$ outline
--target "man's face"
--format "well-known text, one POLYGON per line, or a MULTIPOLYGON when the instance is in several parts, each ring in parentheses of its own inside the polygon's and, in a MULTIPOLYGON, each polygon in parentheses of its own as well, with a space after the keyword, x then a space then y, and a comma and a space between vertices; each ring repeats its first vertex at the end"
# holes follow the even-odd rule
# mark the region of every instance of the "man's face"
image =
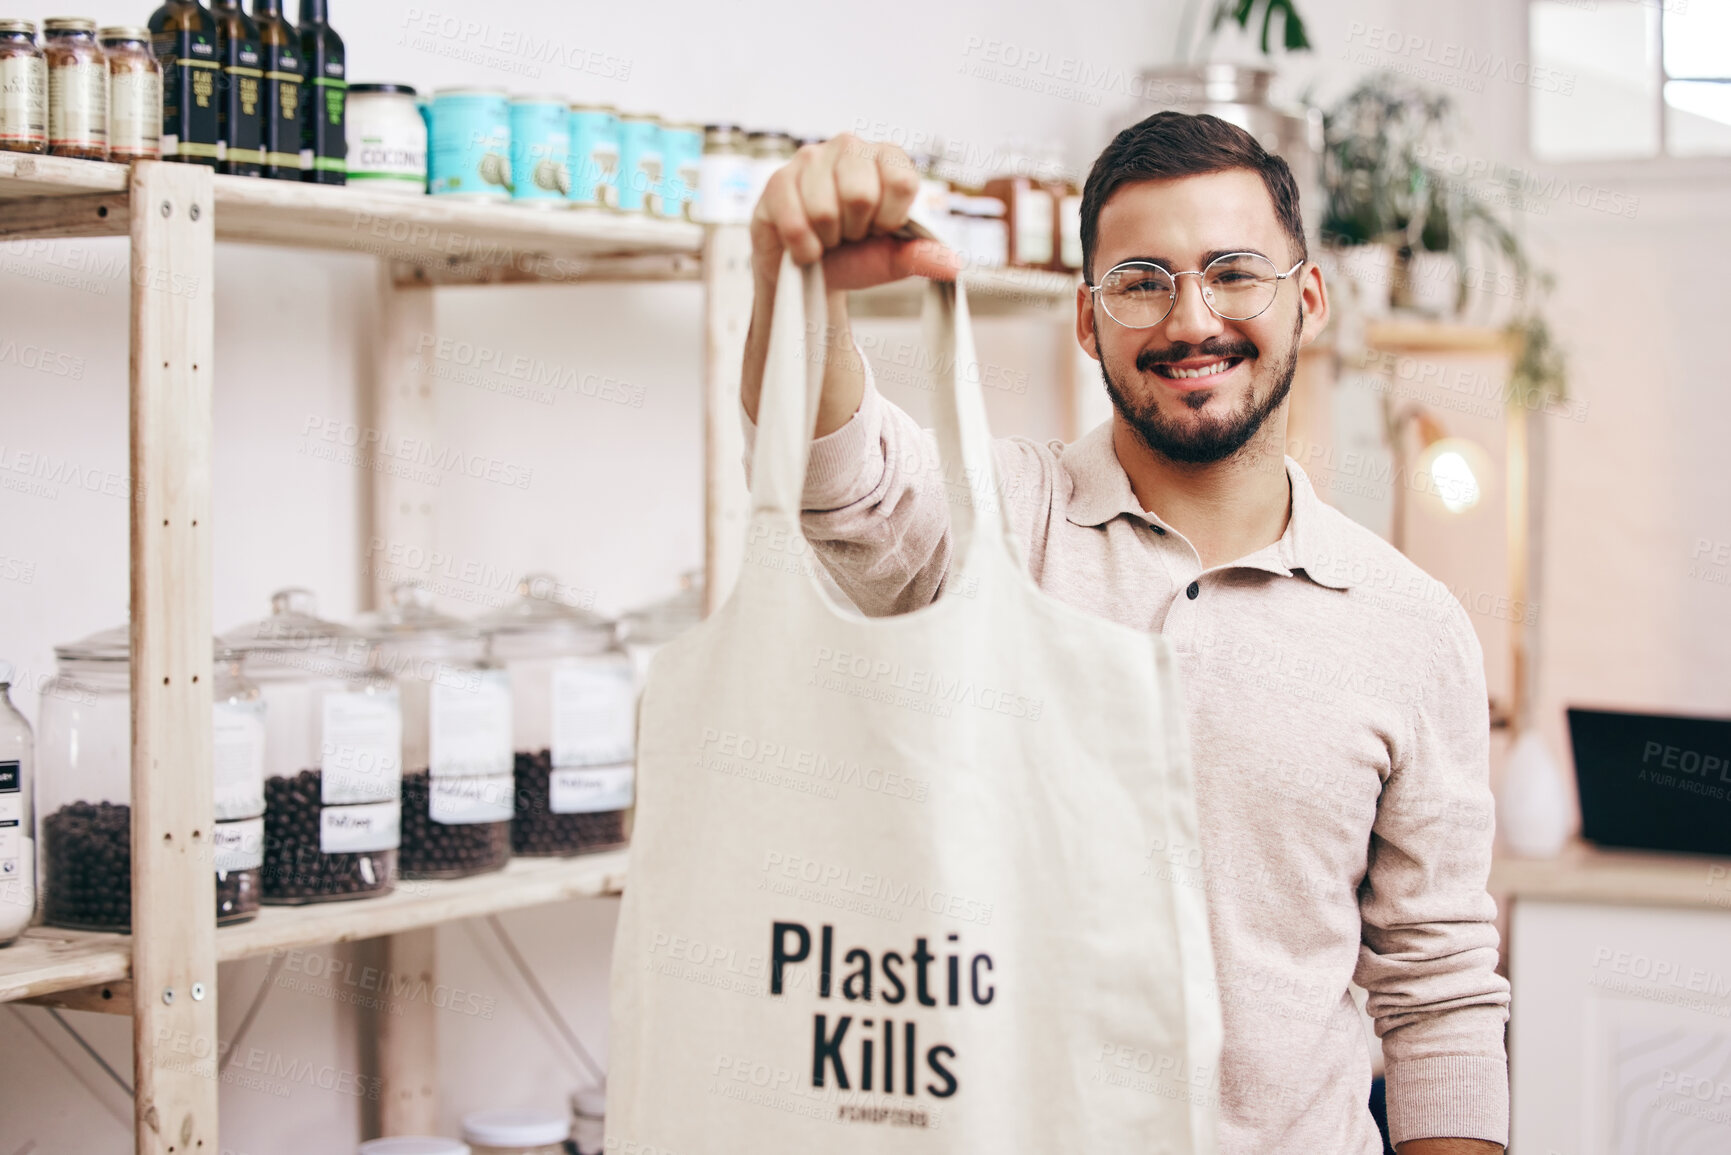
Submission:
MULTIPOLYGON (((1236 454, 1286 400, 1300 347, 1314 339, 1326 321, 1326 302, 1319 269, 1310 263, 1280 283, 1273 305, 1252 320, 1222 320, 1205 305, 1198 276, 1178 276, 1176 301, 1160 324, 1133 330, 1114 321, 1085 287, 1078 295, 1078 338, 1101 363, 1106 386, 1120 415, 1153 451, 1174 462, 1206 465, 1236 454)), ((1280 273, 1290 269, 1300 255, 1279 224, 1270 195, 1257 173, 1239 168, 1212 174, 1129 184, 1118 189, 1102 207, 1092 268, 1096 282, 1112 267, 1128 259, 1155 263, 1174 273, 1200 269, 1221 252, 1251 252, 1266 255, 1280 273)))

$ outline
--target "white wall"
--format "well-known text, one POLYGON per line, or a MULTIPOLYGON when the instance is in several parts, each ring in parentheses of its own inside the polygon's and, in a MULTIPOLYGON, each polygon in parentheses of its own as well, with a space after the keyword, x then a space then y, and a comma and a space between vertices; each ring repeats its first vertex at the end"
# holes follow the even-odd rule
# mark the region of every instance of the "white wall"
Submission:
MULTIPOLYGON (((1698 541, 1731 542, 1731 477, 1721 465, 1731 413, 1719 319, 1731 312, 1731 289, 1694 290, 1704 260, 1731 256, 1725 169, 1624 166, 1576 176, 1642 198, 1634 220, 1559 204, 1516 216, 1560 277, 1554 310, 1588 419, 1554 423, 1548 584, 1536 594, 1546 626, 1540 712, 1562 757, 1561 704, 1591 702, 1725 712, 1731 695, 1731 566, 1690 568, 1698 541)), ((626 81, 550 66, 534 81, 508 71, 524 60, 494 51, 492 64, 461 60, 476 44, 433 36, 429 52, 410 42, 408 5, 338 5, 354 78, 544 89, 665 113, 826 134, 865 119, 900 133, 941 132, 983 154, 1013 138, 1062 141, 1072 165, 1091 161, 1109 111, 1124 100, 1112 72, 1165 56, 1171 7, 1126 2, 913 4, 900 0, 863 9, 792 4, 685 5, 653 21, 629 7, 448 0, 437 11, 488 26, 488 43, 528 30, 630 65, 626 81), (1106 70, 1104 84, 1049 96, 1014 85, 1027 71, 971 75, 989 40, 1106 70)), ((449 478, 434 492, 451 561, 448 607, 471 611, 499 592, 496 574, 551 567, 612 611, 661 594, 701 558, 698 293, 684 286, 602 290, 577 287, 453 290, 438 305, 441 331, 640 385, 642 409, 562 396, 551 408, 461 385, 440 394, 442 437, 534 469, 526 491, 449 478)), ((358 475, 302 453, 309 417, 356 422, 374 319, 370 263, 227 245, 218 251, 216 620, 219 630, 262 611, 270 590, 293 583, 318 589, 327 614, 344 618, 360 608, 369 560, 358 475)), ((7 468, 26 452, 96 473, 126 473, 124 242, 56 244, 51 267, 0 244, 0 440, 7 468), (10 339, 83 358, 77 378, 29 371, 2 352, 10 339)), ((124 504, 64 483, 28 493, 28 479, 0 473, 0 652, 37 676, 52 671, 52 645, 119 622, 127 602, 124 504)), ((492 1016, 441 1015, 445 1116, 481 1106, 557 1102, 584 1077, 514 978, 484 923, 441 930, 443 978, 494 1003, 492 1016)), ((127 1151, 129 1106, 42 1010, 0 1010, 0 1150, 127 1151)), ((1338 95, 1366 65, 1357 21, 1522 58, 1522 5, 1506 0, 1437 4, 1305 0, 1317 54, 1288 65, 1281 87, 1338 95)), ((360 1132, 365 1107, 352 1096, 270 1076, 223 1084, 223 1148, 247 1155, 347 1150, 360 1132)), ((612 903, 524 911, 503 921, 591 1050, 606 1053, 601 981, 612 903)), ((350 1003, 315 989, 304 972, 351 959, 352 947, 286 959, 301 977, 272 989, 246 1040, 271 1062, 367 1073, 350 1003)), ((1525 90, 1513 83, 1452 78, 1465 115, 1461 150, 1518 164, 1522 158, 1525 90)), ((982 323, 982 357, 1027 366, 1036 389, 1059 358, 1049 329, 982 323)), ((260 960, 222 969, 222 1026, 228 1038, 266 972, 260 960)), ((1000 431, 1050 435, 1055 411, 1031 398, 994 398, 1000 431)), ((68 1015, 122 1073, 128 1071, 125 1020, 68 1015)), ((104 23, 142 20, 146 5, 90 0, 81 7, 104 23)), ((28 1, 14 12, 37 20, 61 8, 28 1)), ((19 687, 19 704, 34 717, 35 689, 19 687)))

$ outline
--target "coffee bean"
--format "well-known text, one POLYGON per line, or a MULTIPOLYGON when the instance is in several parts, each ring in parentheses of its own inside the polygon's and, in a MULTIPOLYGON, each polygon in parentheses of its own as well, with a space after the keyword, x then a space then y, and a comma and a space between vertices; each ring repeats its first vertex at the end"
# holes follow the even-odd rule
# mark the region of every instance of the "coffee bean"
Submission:
POLYGON ((465 876, 503 868, 511 855, 510 821, 456 824, 433 821, 430 814, 430 776, 426 769, 403 775, 402 786, 402 835, 399 865, 404 878, 449 878, 465 876))
POLYGON ((537 753, 517 752, 515 756, 515 819, 512 825, 512 845, 516 853, 528 856, 562 856, 614 848, 625 845, 624 810, 589 813, 555 813, 551 807, 550 789, 552 762, 550 749, 543 749, 537 753))
POLYGON ((363 897, 390 891, 397 851, 325 853, 321 851, 322 774, 318 769, 305 769, 295 775, 267 778, 263 877, 263 902, 290 904, 363 897))
MULTIPOLYGON (((92 803, 80 801, 63 806, 43 820, 43 918, 49 923, 61 927, 131 933, 131 848, 130 805, 123 803, 92 803)), ((257 914, 260 871, 255 869, 214 874, 218 925, 243 921, 257 914)))

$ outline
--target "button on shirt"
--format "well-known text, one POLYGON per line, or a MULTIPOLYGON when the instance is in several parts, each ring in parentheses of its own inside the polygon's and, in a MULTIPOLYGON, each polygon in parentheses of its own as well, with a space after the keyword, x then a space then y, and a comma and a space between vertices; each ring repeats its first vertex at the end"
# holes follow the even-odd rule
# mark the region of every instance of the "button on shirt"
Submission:
MULTIPOLYGON (((1362 985, 1384 1049, 1391 1138, 1461 1137, 1507 1143, 1508 1089, 1504 1042, 1509 986, 1498 974, 1494 903, 1485 891, 1492 846, 1487 703, 1480 647, 1466 615, 1445 588, 1376 536, 1320 502, 1299 465, 1287 459, 1291 512, 1281 539, 1232 563, 1204 569, 1189 541, 1137 502, 1104 424, 1071 445, 1011 439, 994 443, 998 482, 1036 583, 1061 600, 1132 627, 1162 632, 1180 659, 1200 818, 1200 846, 1151 846, 1152 868, 1175 884, 1206 890, 1225 1030, 1219 1071, 1222 1155, 1379 1155, 1382 1143, 1366 1106, 1371 1080, 1369 1048, 1347 983, 1362 985)), ((940 593, 950 559, 949 514, 935 440, 881 396, 868 380, 861 408, 843 428, 813 442, 804 497, 806 534, 837 582, 867 615, 902 613, 930 603, 940 593)))

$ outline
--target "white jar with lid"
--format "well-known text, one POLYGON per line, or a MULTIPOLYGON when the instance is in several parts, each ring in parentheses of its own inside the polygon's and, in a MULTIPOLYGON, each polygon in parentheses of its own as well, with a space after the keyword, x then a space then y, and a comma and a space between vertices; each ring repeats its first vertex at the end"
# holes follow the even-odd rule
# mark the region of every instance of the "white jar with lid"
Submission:
POLYGON ((372 1140, 361 1143, 358 1148, 358 1155, 473 1155, 469 1146, 457 1140, 433 1136, 401 1136, 372 1140))
POLYGON ((463 1117, 464 1136, 473 1155, 564 1155, 566 1142, 570 1137, 570 1122, 558 1113, 528 1109, 514 1110, 490 1110, 470 1113, 463 1117))
POLYGON ((427 128, 413 86, 385 83, 350 85, 346 108, 346 130, 349 185, 364 185, 378 191, 417 196, 427 192, 427 128))

